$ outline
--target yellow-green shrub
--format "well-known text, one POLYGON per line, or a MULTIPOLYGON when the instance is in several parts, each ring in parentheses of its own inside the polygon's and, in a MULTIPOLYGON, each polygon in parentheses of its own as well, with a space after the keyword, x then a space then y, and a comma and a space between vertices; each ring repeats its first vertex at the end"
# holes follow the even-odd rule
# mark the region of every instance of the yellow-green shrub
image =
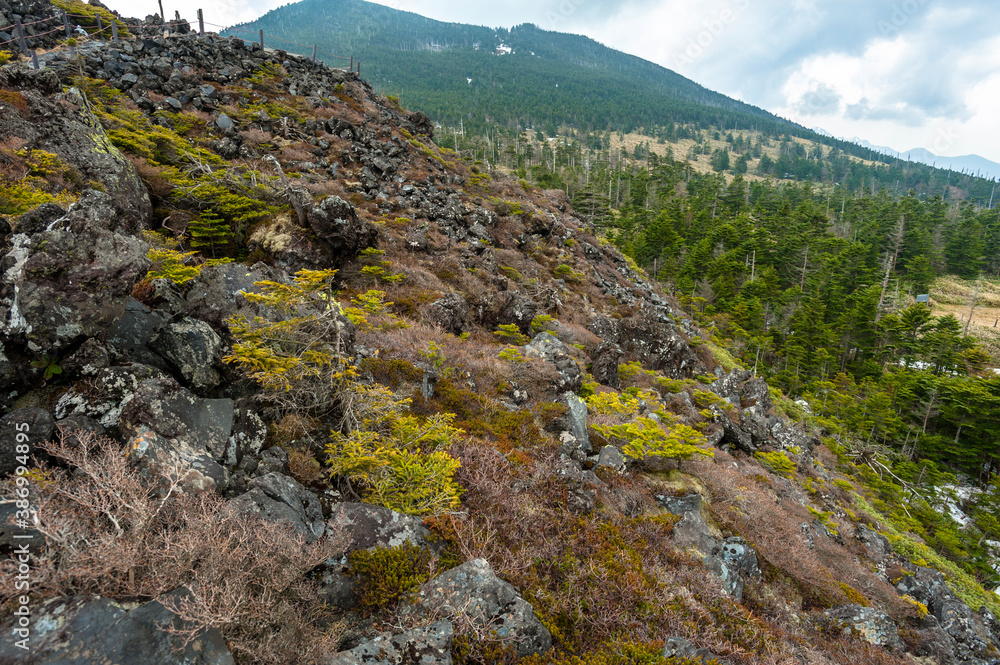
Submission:
POLYGON ((461 464, 445 451, 464 432, 452 426, 454 414, 435 414, 424 420, 411 415, 392 413, 379 420, 365 424, 371 429, 358 429, 347 435, 334 431, 326 448, 331 475, 347 479, 351 485, 366 501, 387 507, 402 513, 416 515, 433 515, 455 508, 459 503, 460 489, 453 476, 461 464))
POLYGON ((794 462, 783 452, 779 451, 769 453, 763 452, 756 452, 755 456, 762 465, 773 473, 788 478, 793 478, 796 466, 794 462))
POLYGON ((612 426, 594 426, 594 430, 609 439, 618 439, 624 441, 623 452, 630 457, 637 459, 648 459, 653 458, 686 460, 697 454, 713 458, 714 452, 703 447, 708 441, 703 434, 684 424, 672 424, 669 429, 650 418, 640 418, 634 422, 612 426))

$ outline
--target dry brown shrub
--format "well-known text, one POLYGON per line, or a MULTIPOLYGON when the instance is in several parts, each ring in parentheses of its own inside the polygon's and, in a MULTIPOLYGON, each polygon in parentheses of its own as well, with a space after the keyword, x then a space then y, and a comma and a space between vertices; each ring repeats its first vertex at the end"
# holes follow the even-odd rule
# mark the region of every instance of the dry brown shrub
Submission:
MULTIPOLYGON (((160 599, 166 607, 193 624, 180 636, 191 639, 207 627, 220 628, 238 663, 320 663, 337 649, 335 636, 325 634, 312 623, 323 610, 313 585, 305 580, 305 574, 341 549, 338 537, 328 537, 310 546, 287 525, 271 523, 230 510, 222 499, 213 495, 183 495, 177 490, 185 472, 175 467, 165 499, 150 496, 148 482, 130 467, 117 441, 79 432, 39 447, 62 467, 41 467, 41 478, 31 485, 35 529, 44 536, 46 545, 33 564, 33 598, 91 594, 122 600, 160 599), (190 592, 185 600, 163 596, 183 586, 190 592)), ((0 564, 0 597, 13 598, 16 562, 12 556, 0 564)), ((14 484, 8 480, 2 490, 9 496, 14 484)))
POLYGON ((269 142, 272 138, 270 134, 258 128, 251 128, 239 132, 240 135, 244 142, 254 146, 257 146, 269 142))
POLYGON ((806 541, 800 525, 814 523, 816 519, 806 508, 803 493, 794 486, 770 488, 768 482, 782 483, 786 481, 764 474, 757 465, 741 464, 725 453, 717 451, 714 460, 692 460, 689 471, 703 480, 712 492, 711 512, 723 529, 742 536, 752 543, 763 561, 798 584, 806 608, 821 608, 854 602, 839 584, 849 585, 898 618, 911 613, 892 588, 868 569, 847 549, 830 538, 817 534, 811 549, 806 541))

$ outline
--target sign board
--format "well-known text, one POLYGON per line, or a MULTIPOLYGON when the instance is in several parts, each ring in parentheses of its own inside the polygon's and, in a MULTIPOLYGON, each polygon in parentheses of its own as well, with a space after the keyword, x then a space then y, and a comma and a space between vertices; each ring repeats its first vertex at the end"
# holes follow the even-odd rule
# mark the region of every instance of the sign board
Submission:
POLYGON ((925 303, 929 304, 930 298, 929 294, 924 294, 926 295, 917 295, 916 298, 916 302, 919 303, 925 303))

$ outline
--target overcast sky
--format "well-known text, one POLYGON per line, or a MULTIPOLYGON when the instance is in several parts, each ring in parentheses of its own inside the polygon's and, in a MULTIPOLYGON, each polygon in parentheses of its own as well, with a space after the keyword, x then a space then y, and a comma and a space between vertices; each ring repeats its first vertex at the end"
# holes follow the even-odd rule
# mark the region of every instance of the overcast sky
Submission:
MULTIPOLYGON (((1000 163, 1000 29, 995 0, 494 0, 484 3, 467 0, 377 0, 381 4, 441 20, 505 27, 530 22, 551 30, 584 34, 614 48, 654 61, 714 90, 764 108, 808 127, 822 127, 837 136, 858 137, 902 151, 922 147, 940 155, 955 156, 974 153, 1000 163)), ((197 6, 204 7, 207 19, 227 24, 250 20, 286 2, 275 0, 163 0, 168 16, 176 9, 193 20, 197 6)), ((127 0, 104 0, 113 9, 132 15, 156 12, 155 3, 147 0, 150 10, 127 0)))

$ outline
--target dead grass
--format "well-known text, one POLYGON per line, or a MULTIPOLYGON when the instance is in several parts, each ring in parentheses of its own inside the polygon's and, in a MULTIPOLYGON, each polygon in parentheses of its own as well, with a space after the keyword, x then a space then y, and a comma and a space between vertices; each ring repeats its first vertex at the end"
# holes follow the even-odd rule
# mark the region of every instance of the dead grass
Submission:
MULTIPOLYGON (((978 294, 976 298, 976 305, 969 328, 969 334, 980 343, 996 362, 1000 363, 1000 313, 1000 280, 984 278, 978 281, 978 294)), ((952 276, 946 276, 935 281, 931 290, 931 302, 933 315, 937 317, 951 315, 965 323, 971 310, 973 296, 977 289, 977 283, 973 280, 965 280, 952 276)))

